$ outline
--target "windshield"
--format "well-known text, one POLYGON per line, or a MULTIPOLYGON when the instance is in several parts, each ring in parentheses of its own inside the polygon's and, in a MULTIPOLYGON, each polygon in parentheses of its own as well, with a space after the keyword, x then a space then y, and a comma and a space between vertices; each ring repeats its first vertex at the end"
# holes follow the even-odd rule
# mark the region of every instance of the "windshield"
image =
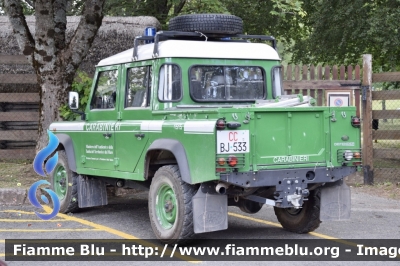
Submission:
POLYGON ((193 100, 198 101, 211 102, 216 101, 220 102, 229 101, 252 101, 265 98, 265 76, 263 71, 260 67, 248 66, 193 66, 190 70, 190 93, 193 100))

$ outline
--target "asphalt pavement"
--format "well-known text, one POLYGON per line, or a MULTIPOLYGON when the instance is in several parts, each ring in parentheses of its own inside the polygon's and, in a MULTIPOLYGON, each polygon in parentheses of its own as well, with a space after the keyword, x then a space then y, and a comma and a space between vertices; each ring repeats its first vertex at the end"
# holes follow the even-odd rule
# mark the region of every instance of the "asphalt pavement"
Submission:
MULTIPOLYGON (((0 194, 0 260, 4 260, 4 247, 5 239, 136 239, 153 239, 154 235, 151 229, 148 213, 147 200, 147 192, 139 192, 133 195, 112 198, 107 206, 84 209, 77 213, 68 215, 60 214, 56 217, 48 221, 40 220, 33 211, 37 211, 22 194, 8 192, 7 199, 0 194), (3 204, 8 199, 8 205, 3 204)), ((335 241, 345 239, 349 241, 359 239, 400 239, 400 201, 386 199, 359 192, 353 190, 352 197, 352 214, 350 220, 337 222, 323 222, 317 230, 308 234, 294 234, 286 231, 281 228, 274 214, 272 207, 266 206, 258 213, 253 215, 242 213, 237 207, 229 207, 229 224, 227 230, 196 235, 199 241, 209 241, 211 246, 213 239, 282 239, 290 242, 297 239, 328 239, 334 245, 335 241)), ((21 262, 6 261, 7 265, 125 265, 193 265, 184 258, 174 262, 158 262, 140 261, 118 262, 21 262)), ((304 262, 282 261, 273 261, 271 262, 245 262, 246 264, 257 265, 304 265, 304 262)), ((243 262, 225 262, 199 261, 198 265, 243 265, 243 262)), ((352 261, 344 264, 359 265, 376 265, 378 262, 352 261)), ((343 265, 345 262, 335 261, 322 262, 328 265, 343 265)), ((319 261, 310 261, 306 265, 321 265, 319 261)), ((398 265, 398 262, 385 262, 386 265, 398 265)))

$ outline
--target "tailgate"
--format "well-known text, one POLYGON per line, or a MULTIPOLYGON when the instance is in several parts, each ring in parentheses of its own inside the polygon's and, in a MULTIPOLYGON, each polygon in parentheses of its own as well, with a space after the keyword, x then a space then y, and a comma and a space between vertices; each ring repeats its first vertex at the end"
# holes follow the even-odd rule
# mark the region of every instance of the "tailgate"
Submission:
POLYGON ((259 167, 265 165, 272 165, 276 166, 281 165, 314 164, 321 166, 326 165, 326 158, 329 153, 329 146, 326 145, 329 140, 329 127, 328 118, 324 118, 330 114, 324 113, 324 109, 312 108, 314 109, 296 108, 291 107, 289 111, 287 108, 283 110, 271 109, 267 111, 259 112, 255 112, 255 132, 256 132, 254 149, 256 152, 256 157, 254 162, 259 167))

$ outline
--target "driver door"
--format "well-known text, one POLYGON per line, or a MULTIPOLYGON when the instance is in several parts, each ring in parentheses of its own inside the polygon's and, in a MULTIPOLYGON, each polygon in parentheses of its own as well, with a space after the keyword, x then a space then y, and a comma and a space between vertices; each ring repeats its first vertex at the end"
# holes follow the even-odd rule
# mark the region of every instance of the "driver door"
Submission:
POLYGON ((81 159, 84 168, 90 168, 108 170, 115 170, 114 161, 115 153, 114 149, 115 145, 115 125, 117 120, 118 110, 118 97, 119 99, 118 89, 120 82, 119 74, 120 70, 118 66, 100 68, 96 74, 95 79, 96 81, 94 90, 89 103, 89 109, 87 113, 87 119, 84 128, 84 137, 82 141, 82 152, 83 156, 81 159))

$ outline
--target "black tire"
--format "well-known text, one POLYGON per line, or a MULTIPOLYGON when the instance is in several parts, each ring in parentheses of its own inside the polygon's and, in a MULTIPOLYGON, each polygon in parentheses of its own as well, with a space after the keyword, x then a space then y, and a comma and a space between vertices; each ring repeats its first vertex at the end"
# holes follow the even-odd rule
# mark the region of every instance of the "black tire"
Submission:
POLYGON ((240 210, 246 213, 253 214, 254 214, 260 211, 263 205, 263 204, 256 202, 248 200, 244 200, 242 198, 239 202, 239 206, 240 210))
POLYGON ((190 15, 183 15, 172 18, 169 22, 169 30, 172 31, 195 32, 196 31, 206 34, 228 35, 232 35, 241 34, 243 31, 243 23, 242 19, 236 16, 223 14, 192 14, 190 15))
POLYGON ((52 190, 55 191, 60 201, 60 213, 68 213, 77 211, 79 209, 78 202, 78 195, 77 182, 78 174, 70 170, 68 163, 67 156, 64 150, 60 150, 58 153, 58 162, 54 169, 50 174, 52 190), (65 176, 56 176, 60 171, 62 168, 65 169, 65 176))
POLYGON ((193 220, 192 199, 196 192, 195 187, 186 183, 182 180, 178 166, 174 165, 168 165, 158 169, 152 180, 149 193, 149 213, 152 229, 158 239, 165 243, 171 244, 180 243, 180 244, 188 242, 194 235, 193 220), (173 222, 166 221, 165 216, 175 210, 175 217, 173 222), (163 196, 165 189, 169 189, 169 193, 173 193, 175 197, 175 202, 173 197, 163 196), (160 205, 156 205, 160 202, 160 205))
POLYGON ((311 191, 307 201, 305 201, 302 208, 298 209, 291 208, 287 209, 274 207, 275 214, 282 227, 287 230, 296 233, 301 234, 311 232, 318 228, 321 222, 320 219, 320 196, 321 194, 320 189, 316 189, 311 191))

